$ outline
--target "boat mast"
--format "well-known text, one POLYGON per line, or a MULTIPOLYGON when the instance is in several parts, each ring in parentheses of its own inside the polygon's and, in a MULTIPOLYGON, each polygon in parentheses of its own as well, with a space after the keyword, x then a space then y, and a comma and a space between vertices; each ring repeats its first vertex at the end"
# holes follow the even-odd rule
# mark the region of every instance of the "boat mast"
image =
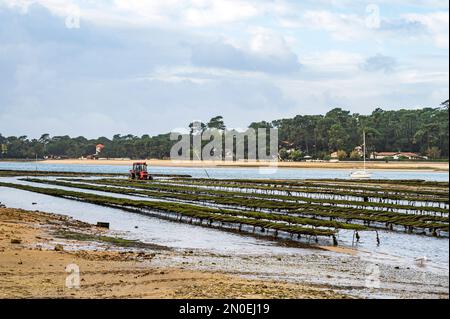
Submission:
POLYGON ((365 130, 363 130, 363 150, 364 166, 364 171, 366 171, 366 143, 365 134, 365 130))

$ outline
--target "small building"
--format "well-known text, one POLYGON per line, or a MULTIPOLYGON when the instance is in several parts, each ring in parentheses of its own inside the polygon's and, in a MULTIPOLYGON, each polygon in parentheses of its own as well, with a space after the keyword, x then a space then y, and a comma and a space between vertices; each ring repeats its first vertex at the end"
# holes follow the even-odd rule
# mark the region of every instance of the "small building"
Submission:
POLYGON ((395 160, 399 160, 400 159, 405 158, 409 160, 425 159, 429 159, 425 156, 422 156, 416 153, 410 152, 375 152, 371 154, 370 158, 373 159, 384 159, 391 158, 395 160))
POLYGON ((288 149, 292 148, 294 147, 294 143, 292 143, 288 141, 281 141, 280 143, 281 147, 288 149))
POLYGON ((100 144, 96 145, 96 154, 94 155, 99 155, 103 150, 105 147, 103 144, 100 144))
POLYGON ((363 146, 356 146, 354 149, 355 153, 356 151, 357 153, 360 157, 363 157, 364 153, 364 151, 363 146))
POLYGON ((339 158, 338 153, 337 151, 332 153, 331 152, 330 157, 332 159, 338 159, 339 158))
MULTIPOLYGON (((295 148, 295 144, 288 141, 281 141, 280 144, 282 148, 286 150, 287 154, 290 154, 298 149, 295 148)), ((301 151, 300 148, 299 151, 301 151)))

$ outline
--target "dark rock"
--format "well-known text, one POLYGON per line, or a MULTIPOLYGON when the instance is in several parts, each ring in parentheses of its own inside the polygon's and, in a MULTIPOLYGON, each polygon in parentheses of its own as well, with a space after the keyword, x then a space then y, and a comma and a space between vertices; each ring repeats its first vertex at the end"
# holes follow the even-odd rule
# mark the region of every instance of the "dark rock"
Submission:
POLYGON ((97 227, 104 228, 105 228, 109 229, 110 225, 110 223, 106 222, 97 222, 97 227))

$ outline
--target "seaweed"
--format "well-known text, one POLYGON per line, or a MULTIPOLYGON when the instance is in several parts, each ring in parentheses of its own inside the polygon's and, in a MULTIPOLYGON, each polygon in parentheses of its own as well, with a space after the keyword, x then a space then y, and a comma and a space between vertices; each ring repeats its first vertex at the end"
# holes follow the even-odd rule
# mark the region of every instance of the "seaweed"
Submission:
MULTIPOLYGON (((448 214, 448 209, 434 206, 423 206, 385 203, 363 201, 347 200, 328 198, 316 198, 294 195, 288 190, 286 195, 277 195, 272 193, 280 189, 268 188, 272 194, 251 192, 251 197, 256 198, 277 200, 278 206, 287 209, 296 209, 295 205, 285 204, 287 205, 280 204, 280 201, 288 202, 296 201, 311 204, 323 204, 335 206, 338 205, 345 205, 360 208, 375 208, 387 210, 403 210, 415 212, 423 214, 428 212, 434 214, 448 214)), ((91 183, 105 185, 121 186, 126 187, 131 187, 139 189, 154 190, 172 192, 187 193, 204 194, 229 197, 240 197, 245 196, 250 197, 248 189, 244 187, 233 187, 244 191, 238 192, 232 191, 208 189, 200 186, 195 187, 183 185, 169 185, 158 182, 135 182, 111 180, 102 180, 98 181, 88 181, 91 183)), ((80 181, 86 182, 82 180, 76 180, 80 181)))
MULTIPOLYGON (((194 202, 195 204, 200 203, 211 203, 259 211, 243 212, 241 211, 235 212, 220 210, 229 215, 239 215, 252 218, 282 221, 290 223, 347 229, 357 229, 362 226, 356 224, 344 223, 339 223, 332 219, 339 219, 349 221, 357 220, 369 224, 374 222, 383 223, 388 230, 392 225, 396 225, 426 229, 439 229, 444 231, 448 229, 448 218, 438 216, 405 214, 403 213, 363 209, 356 209, 353 207, 345 207, 287 202, 262 199, 231 196, 223 197, 213 196, 202 194, 180 193, 157 191, 146 191, 122 188, 56 181, 29 179, 26 181, 48 184, 122 194, 128 194, 142 196, 149 196, 154 198, 175 199, 194 202), (276 211, 279 212, 285 211, 295 215, 303 215, 301 219, 289 214, 272 213, 276 211), (330 218, 333 220, 325 221, 317 218, 330 218), (261 212, 262 209, 268 210, 271 213, 261 212), (304 218, 305 215, 313 216, 314 218, 304 218)), ((134 185, 137 183, 133 182, 128 184, 134 185)), ((201 192, 208 192, 204 188, 201 192)))
MULTIPOLYGON (((110 197, 58 189, 40 188, 31 186, 0 182, 0 187, 8 187, 58 197, 77 200, 98 205, 117 208, 118 207, 127 207, 179 214, 186 217, 196 218, 202 221, 205 220, 212 222, 231 223, 239 225, 248 225, 265 229, 271 229, 277 231, 283 231, 297 235, 321 236, 328 237, 335 235, 336 231, 329 229, 308 228, 290 224, 274 222, 275 219, 267 220, 251 218, 255 215, 250 213, 238 211, 222 210, 186 204, 139 200, 134 200, 110 197)), ((292 221, 305 222, 306 219, 294 219, 289 220, 292 221)), ((283 220, 282 215, 278 220, 283 220)), ((265 217, 261 214, 260 217, 265 217)))

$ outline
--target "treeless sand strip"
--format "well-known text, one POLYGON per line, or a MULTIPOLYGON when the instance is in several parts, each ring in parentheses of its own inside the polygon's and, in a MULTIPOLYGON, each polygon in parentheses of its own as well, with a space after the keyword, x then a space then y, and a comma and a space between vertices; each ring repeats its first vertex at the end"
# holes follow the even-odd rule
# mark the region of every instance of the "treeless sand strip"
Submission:
POLYGON ((56 232, 80 233, 91 236, 112 236, 111 232, 64 216, 13 209, 0 208, 0 298, 165 298, 334 298, 345 297, 327 289, 298 284, 289 284, 281 282, 246 280, 239 277, 216 273, 183 270, 179 268, 165 269, 153 266, 152 259, 159 254, 177 254, 179 253, 154 245, 131 247, 118 247, 111 244, 94 241, 80 241, 54 237, 56 232), (66 288, 67 275, 66 266, 76 264, 80 270, 80 289, 66 288))

